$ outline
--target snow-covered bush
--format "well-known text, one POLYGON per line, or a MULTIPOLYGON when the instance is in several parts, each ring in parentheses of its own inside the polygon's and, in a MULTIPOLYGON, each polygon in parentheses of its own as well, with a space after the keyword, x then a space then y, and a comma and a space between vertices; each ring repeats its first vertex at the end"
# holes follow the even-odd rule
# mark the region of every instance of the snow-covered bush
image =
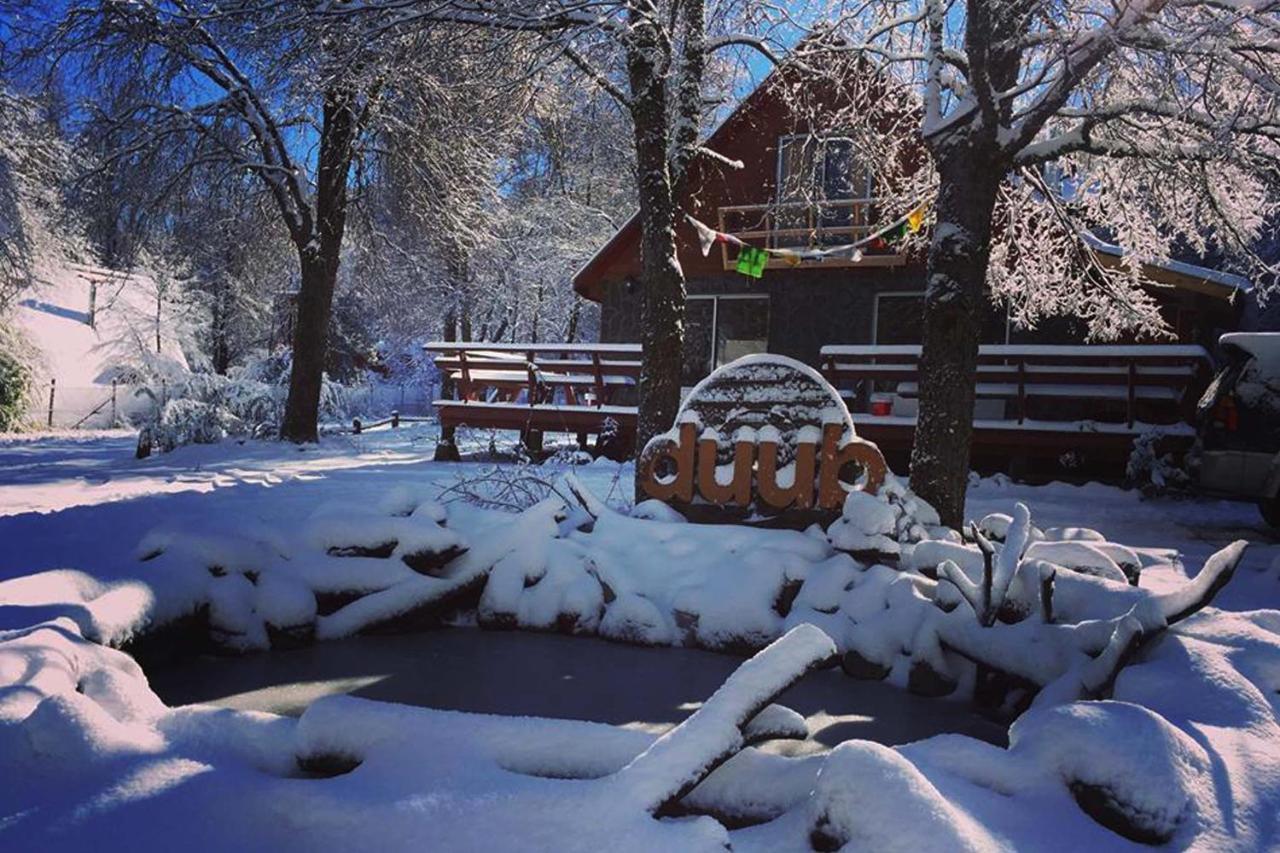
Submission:
POLYGON ((144 427, 139 442, 157 450, 166 452, 188 444, 208 444, 218 442, 228 434, 228 427, 233 425, 232 417, 226 410, 195 399, 180 398, 165 402, 157 419, 144 427))
MULTIPOLYGON (((277 354, 256 359, 234 368, 225 376, 214 373, 188 371, 170 361, 155 359, 118 367, 119 374, 135 384, 135 394, 150 399, 154 404, 140 427, 139 454, 144 455, 144 446, 165 451, 190 443, 213 443, 227 436, 268 437, 275 434, 282 419, 288 387, 289 360, 277 354)), ((347 416, 346 390, 326 376, 323 380, 320 404, 321 420, 342 420, 347 416)))
POLYGON ((1158 453, 1158 444, 1165 434, 1158 428, 1151 428, 1135 436, 1131 453, 1126 466, 1126 482, 1130 487, 1137 488, 1147 494, 1156 494, 1185 488, 1191 484, 1191 478, 1187 471, 1175 461, 1171 453, 1158 453))
MULTIPOLYGON (((459 472, 441 493, 440 500, 447 502, 458 500, 485 508, 518 511, 529 509, 547 498, 558 495, 572 503, 573 497, 563 486, 562 475, 573 468, 595 462, 589 453, 572 448, 562 448, 544 461, 536 464, 517 447, 517 458, 512 462, 482 466, 474 470, 459 472)), ((622 487, 623 466, 614 466, 615 470, 608 493, 603 496, 605 503, 624 504, 627 498, 622 487)), ((490 438, 490 453, 496 453, 495 439, 490 438)), ((605 460, 602 464, 612 464, 605 460)))
POLYGON ((33 375, 27 363, 25 349, 13 331, 0 322, 0 432, 16 430, 23 425, 33 388, 33 375))
POLYGON ((1242 550, 1241 542, 1212 556, 1190 582, 1135 588, 1108 568, 1138 561, 1091 529, 1036 529, 1021 504, 970 529, 970 539, 925 523, 931 518, 905 489, 848 501, 839 528, 884 537, 899 546, 896 564, 869 563, 833 547, 831 532, 691 524, 652 502, 630 517, 608 509, 569 474, 543 502, 519 513, 448 513, 430 487, 399 487, 361 505, 343 500, 318 507, 297 525, 201 520, 148 533, 139 546, 135 575, 108 582, 68 569, 0 583, 15 619, 31 613, 43 623, 0 632, 0 807, 23 816, 0 831, 12 848, 128 846, 107 830, 130 819, 151 829, 173 817, 174 835, 198 849, 254 849, 277 837, 280 810, 255 806, 287 787, 293 809, 328 819, 290 821, 286 845, 327 851, 417 839, 433 849, 486 850, 516 838, 530 850, 1120 849, 1123 838, 1177 849, 1263 850, 1280 800, 1274 700, 1280 625, 1274 611, 1198 611, 1230 575, 1242 550), (151 639, 139 633, 174 624, 201 630, 225 652, 284 646, 456 621, 758 653, 681 725, 659 738, 640 729, 423 709, 329 696, 312 704, 300 719, 201 707, 165 708, 132 659, 105 646, 151 639), (893 748, 855 741, 793 757, 751 748, 762 740, 806 737, 806 724, 794 711, 769 703, 806 672, 840 654, 848 674, 935 694, 1036 697, 1011 728, 1008 748, 951 734, 893 748), (225 785, 226 796, 179 798, 144 783, 157 764, 196 774, 179 785, 225 785), (209 826, 199 837, 177 835, 193 824, 209 826))

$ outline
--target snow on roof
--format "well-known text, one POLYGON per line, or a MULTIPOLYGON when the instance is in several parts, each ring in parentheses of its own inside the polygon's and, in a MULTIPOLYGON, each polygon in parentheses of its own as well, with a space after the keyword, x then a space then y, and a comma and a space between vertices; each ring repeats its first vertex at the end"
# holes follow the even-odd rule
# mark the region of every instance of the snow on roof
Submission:
POLYGON ((1245 351, 1266 365, 1268 372, 1275 371, 1280 372, 1280 332, 1233 332, 1222 335, 1219 339, 1219 343, 1224 347, 1233 346, 1245 351))
MULTIPOLYGON (((1218 284, 1245 292, 1252 290, 1252 283, 1243 276, 1207 267, 1170 259, 1168 260, 1143 260, 1144 264, 1218 284)), ((1089 232, 1083 232, 1081 236, 1088 245, 1095 250, 1114 257, 1123 258, 1128 252, 1121 246, 1104 240, 1089 232)))

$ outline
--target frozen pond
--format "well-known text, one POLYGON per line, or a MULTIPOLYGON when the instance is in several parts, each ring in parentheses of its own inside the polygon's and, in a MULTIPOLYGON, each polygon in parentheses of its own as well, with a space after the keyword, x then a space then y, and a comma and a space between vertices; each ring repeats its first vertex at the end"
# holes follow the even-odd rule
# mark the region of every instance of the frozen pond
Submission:
MULTIPOLYGON (((373 636, 236 658, 202 657, 148 670, 152 687, 168 705, 202 702, 228 707, 297 715, 316 697, 338 693, 441 709, 599 721, 661 732, 688 716, 742 662, 739 658, 694 649, 633 647, 592 638, 532 633, 455 629, 416 634, 373 636)), ((779 700, 808 717, 812 739, 828 748, 852 737, 897 745, 952 731, 1003 745, 1007 739, 1004 727, 973 714, 964 703, 921 698, 888 685, 854 680, 837 669, 812 673, 779 700)))

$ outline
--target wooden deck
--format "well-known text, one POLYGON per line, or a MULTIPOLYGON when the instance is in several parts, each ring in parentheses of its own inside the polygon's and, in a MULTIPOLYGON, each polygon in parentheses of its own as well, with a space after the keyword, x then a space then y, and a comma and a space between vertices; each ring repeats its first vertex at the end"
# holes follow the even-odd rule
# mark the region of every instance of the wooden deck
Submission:
MULTIPOLYGON (((1124 465, 1137 435, 1159 430, 1161 451, 1184 452, 1194 442, 1193 410, 1211 375, 1211 361, 1203 347, 1187 345, 1097 345, 1093 346, 999 345, 980 348, 972 451, 976 463, 999 469, 1003 459, 1060 460, 1069 453, 1096 466, 1124 465)), ((919 346, 834 345, 821 348, 821 371, 842 393, 853 412, 859 435, 877 444, 901 467, 914 438, 919 385, 919 346), (873 411, 872 400, 889 406, 889 412, 873 411)))

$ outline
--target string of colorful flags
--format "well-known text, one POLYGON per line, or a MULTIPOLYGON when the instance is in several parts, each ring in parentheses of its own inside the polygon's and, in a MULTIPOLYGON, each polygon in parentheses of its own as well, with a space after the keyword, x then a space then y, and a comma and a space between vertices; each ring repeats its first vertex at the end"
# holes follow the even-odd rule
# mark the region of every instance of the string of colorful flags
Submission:
POLYGON ((735 271, 753 278, 761 278, 770 257, 776 257, 793 267, 807 260, 824 260, 834 257, 847 256, 856 263, 863 258, 863 248, 879 249, 899 241, 908 235, 916 233, 924 226, 928 206, 923 203, 916 206, 903 216, 855 242, 834 246, 799 249, 778 247, 755 247, 731 234, 718 231, 687 214, 686 218, 697 232, 702 255, 707 257, 715 244, 727 244, 739 249, 735 271))

